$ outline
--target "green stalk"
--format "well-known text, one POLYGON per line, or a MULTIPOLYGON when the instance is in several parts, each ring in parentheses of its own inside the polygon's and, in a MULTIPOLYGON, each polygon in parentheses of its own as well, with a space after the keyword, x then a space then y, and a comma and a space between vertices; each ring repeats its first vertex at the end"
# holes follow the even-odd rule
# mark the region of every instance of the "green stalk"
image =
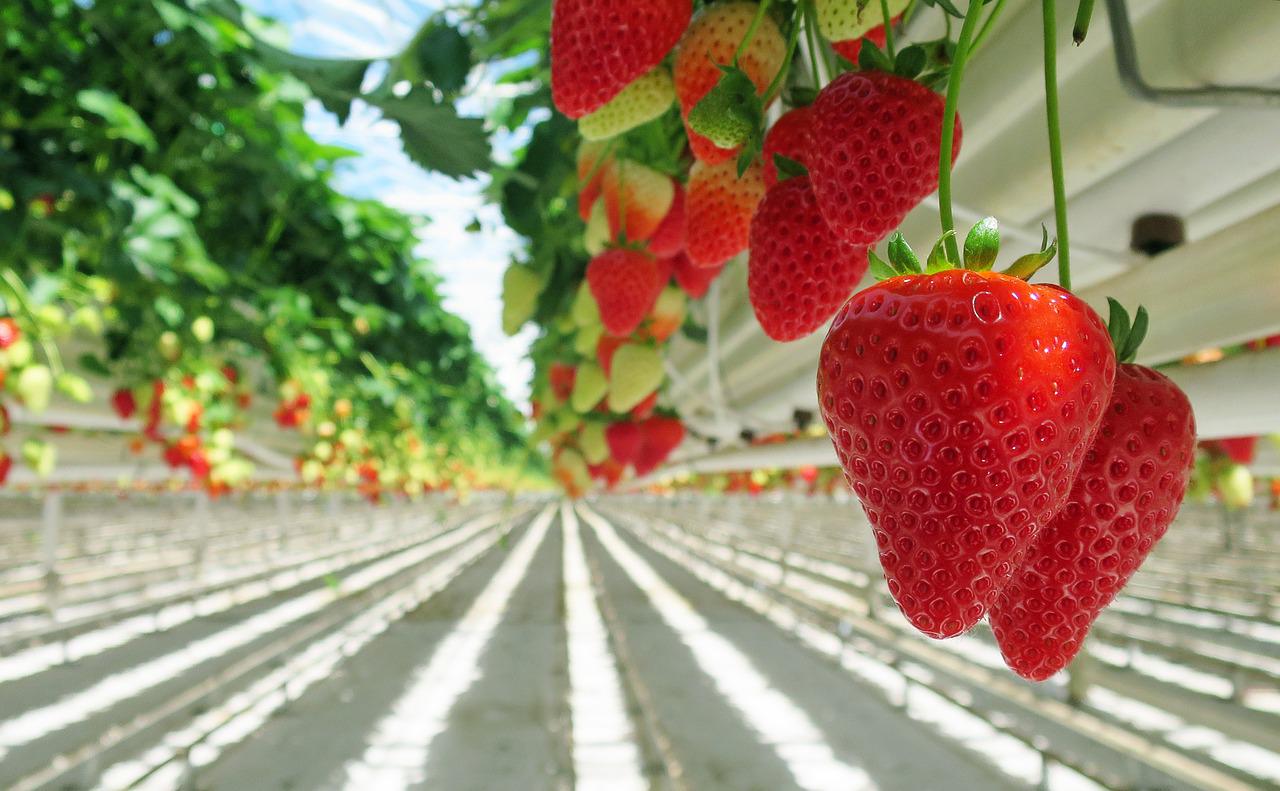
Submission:
POLYGON ((1059 244, 1058 265, 1059 284, 1065 289, 1071 290, 1070 267, 1070 252, 1067 213, 1067 203, 1061 138, 1056 55, 1056 15, 1055 0, 1042 0, 1044 45, 1044 68, 1047 124, 1053 185, 1056 230, 1059 244))
POLYGON ((732 64, 736 66, 739 60, 751 43, 766 12, 771 0, 762 0, 759 4, 755 15, 751 23, 737 49, 732 60, 732 64))
POLYGON ((970 0, 956 45, 954 59, 949 75, 941 136, 939 175, 939 212, 947 253, 950 260, 958 264, 961 260, 958 244, 956 238, 951 191, 952 153, 954 142, 955 119, 964 69, 971 50, 971 45, 982 7, 982 0, 970 0))
POLYGON ((815 90, 820 90, 824 84, 819 60, 820 56, 812 11, 812 4, 806 0, 804 4, 805 33, 810 56, 813 80, 815 90))
POLYGON ((885 32, 885 40, 886 52, 891 62, 896 55, 894 36, 892 29, 892 21, 889 10, 888 0, 880 0, 880 4, 885 32))
POLYGON ((798 5, 797 12, 792 21, 792 25, 787 46, 787 53, 783 64, 767 88, 763 96, 763 101, 766 106, 780 88, 789 70, 797 48, 798 35, 803 15, 798 5))
POLYGON ((971 47, 971 54, 978 51, 984 43, 1004 9, 1007 0, 996 0, 996 2, 975 39, 971 47))
POLYGON ((1081 0, 1077 12, 1077 16, 1073 28, 1073 41, 1078 46, 1083 43, 1087 35, 1092 15, 1094 4, 1094 0, 1081 0))

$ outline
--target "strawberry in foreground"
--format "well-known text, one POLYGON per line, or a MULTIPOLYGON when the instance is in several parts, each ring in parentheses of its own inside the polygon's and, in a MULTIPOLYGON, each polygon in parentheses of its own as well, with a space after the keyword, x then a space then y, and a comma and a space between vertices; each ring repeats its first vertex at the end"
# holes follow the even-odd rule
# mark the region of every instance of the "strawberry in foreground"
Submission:
POLYGON ((552 93, 554 105, 564 114, 575 119, 597 110, 661 62, 687 29, 692 12, 692 0, 555 0, 552 11, 551 38, 552 93))
POLYGON ((817 387, 821 412, 843 469, 872 526, 890 592, 910 623, 935 639, 957 635, 974 626, 988 610, 1038 534, 1064 504, 1111 395, 1116 365, 1106 326, 1086 303, 1056 286, 1031 285, 1024 280, 1052 258, 1056 244, 1018 260, 1005 274, 989 272, 999 245, 994 219, 980 222, 965 241, 965 269, 949 268, 941 241, 929 257, 928 274, 898 233, 890 240, 888 265, 872 254, 871 268, 881 282, 856 294, 838 312, 820 353, 817 387))
MULTIPOLYGON (((1034 681, 1042 681, 1067 666, 1081 648, 1091 624, 1121 590, 1171 524, 1184 497, 1195 458, 1195 424, 1190 403, 1175 383, 1156 371, 1126 362, 1118 367, 1113 394, 1097 436, 1090 447, 1066 505, 1036 539, 1021 566, 998 597, 990 613, 990 623, 1006 662, 1017 674, 1034 681)), ((1119 359, 1131 360, 1145 327, 1145 314, 1140 308, 1134 334, 1129 334, 1127 315, 1113 303, 1113 331, 1120 316, 1119 359)))
POLYGON ((695 266, 713 268, 718 267, 748 248, 752 217, 765 193, 762 167, 754 162, 740 178, 735 161, 727 161, 719 164, 695 163, 691 170, 686 199, 686 255, 695 266))
MULTIPOLYGON (((899 226, 908 213, 937 188, 944 102, 941 96, 916 81, 875 69, 842 74, 823 89, 813 107, 811 134, 812 147, 807 163, 819 208, 833 230, 853 244, 874 245, 899 226)), ((952 159, 960 152, 960 122, 957 116, 952 159)))
MULTIPOLYGON (((720 81, 724 73, 720 67, 731 63, 757 12, 758 4, 750 2, 723 2, 708 6, 696 15, 679 44, 673 68, 676 94, 686 126, 692 152, 697 159, 712 164, 726 162, 734 158, 737 152, 736 148, 722 148, 690 128, 687 122, 691 111, 720 81)), ((736 65, 753 85, 758 94, 762 95, 786 60, 786 43, 776 23, 766 14, 736 65)))
POLYGON ((867 250, 844 241, 828 228, 818 209, 807 177, 794 177, 771 187, 752 220, 748 277, 749 298, 761 327, 771 339, 786 342, 806 336, 820 328, 845 301, 861 280, 868 267, 867 250))
POLYGON ((668 275, 666 267, 646 253, 624 248, 617 248, 604 252, 592 259, 587 268, 587 281, 598 306, 601 320, 607 332, 616 336, 626 336, 634 332, 651 310, 666 283, 668 275))

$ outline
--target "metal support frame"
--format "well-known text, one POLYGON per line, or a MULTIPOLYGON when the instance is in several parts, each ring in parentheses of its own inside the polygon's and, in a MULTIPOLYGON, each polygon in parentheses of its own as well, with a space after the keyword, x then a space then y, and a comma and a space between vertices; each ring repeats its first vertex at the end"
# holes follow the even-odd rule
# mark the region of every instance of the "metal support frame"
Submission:
POLYGON ((1126 0, 1106 0, 1116 62, 1120 81, 1129 94, 1139 100, 1168 106, 1185 107, 1224 107, 1280 109, 1280 90, 1254 86, 1226 86, 1210 85, 1182 88, 1170 88, 1153 86, 1142 76, 1135 38, 1126 0))

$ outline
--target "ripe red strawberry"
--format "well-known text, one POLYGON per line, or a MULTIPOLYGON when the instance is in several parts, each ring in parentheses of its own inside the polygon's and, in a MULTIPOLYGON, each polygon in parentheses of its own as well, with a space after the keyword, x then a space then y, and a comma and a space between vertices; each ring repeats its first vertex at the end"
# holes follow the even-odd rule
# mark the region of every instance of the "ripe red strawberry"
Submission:
POLYGON ((629 414, 634 418, 641 420, 645 419, 651 416, 653 411, 656 406, 659 394, 656 390, 634 407, 629 414))
POLYGON ((595 465, 588 465, 588 470, 592 478, 602 482, 607 489, 613 489, 621 479, 625 471, 625 466, 613 458, 609 458, 599 464, 595 465))
POLYGON ((762 162, 766 187, 772 187, 778 180, 774 155, 778 154, 806 166, 811 145, 810 138, 810 131, 813 115, 812 105, 793 109, 781 116, 764 137, 762 153, 762 162))
POLYGON ((597 343, 597 360, 607 376, 611 373, 613 355, 620 346, 627 342, 627 338, 608 335, 601 335, 601 337, 597 343))
POLYGON ((639 425, 642 440, 634 459, 634 466, 637 477, 647 475, 663 463, 684 439, 685 431, 683 423, 676 418, 656 416, 642 421, 639 425))
POLYGON ((753 163, 742 177, 738 178, 736 161, 728 161, 718 164, 698 162, 692 166, 688 187, 686 211, 686 252, 693 265, 703 267, 718 267, 748 248, 751 219, 765 192, 762 169, 759 163, 753 163))
POLYGON ((838 312, 821 350, 817 383, 820 408, 843 469, 872 526, 890 592, 914 627, 939 639, 960 634, 981 620, 1041 529, 1064 504, 1112 391, 1116 362, 1107 329, 1097 314, 1078 298, 1054 286, 1036 286, 1009 275, 949 269, 936 274, 895 276, 859 292, 838 312))
MULTIPOLYGON (((820 210, 832 229, 852 244, 874 245, 899 226, 909 212, 937 188, 943 100, 939 95, 917 82, 877 70, 844 73, 822 90, 815 104, 811 130, 812 146, 808 166, 820 210)), ((958 116, 952 158, 959 154, 961 136, 958 116)))
POLYGON ((619 248, 606 251, 592 259, 587 269, 587 281, 599 307, 601 321, 608 333, 619 336, 631 335, 649 313, 669 277, 666 268, 649 254, 629 249, 619 248))
POLYGON ((649 239, 647 246, 650 253, 659 258, 669 258, 683 251, 685 246, 685 189, 676 181, 673 200, 667 213, 649 239))
POLYGON ((690 298, 699 299, 705 295, 711 284, 723 269, 723 265, 715 267, 702 267, 696 266, 689 261, 688 256, 682 253, 672 258, 674 277, 677 283, 686 293, 690 298))
POLYGON ((867 249, 844 241, 828 228, 819 211, 807 177, 794 177, 777 184, 768 191, 752 220, 748 276, 749 298, 761 327, 771 339, 786 342, 806 336, 823 326, 856 288, 868 268, 867 249))
POLYGON ((675 195, 675 183, 672 178, 661 172, 636 162, 627 160, 615 160, 605 165, 601 185, 606 215, 613 238, 624 237, 631 241, 643 241, 652 237, 672 207, 675 195))
POLYGON ((123 420, 127 420, 135 414, 137 407, 136 400, 131 390, 123 388, 116 390, 111 397, 112 406, 117 415, 123 420))
POLYGON ((1254 461, 1258 437, 1242 437, 1224 438, 1217 440, 1217 445, 1227 457, 1237 464, 1250 464, 1254 461))
MULTIPOLYGON (((756 13, 758 5, 753 2, 723 2, 708 6, 696 15, 680 41, 673 68, 676 92, 694 156, 699 160, 715 164, 735 158, 736 149, 724 149, 688 128, 687 119, 691 110, 719 81, 723 74, 718 66, 730 64, 756 13)), ((738 65, 755 86, 758 93, 763 94, 783 64, 786 56, 786 43, 775 22, 766 14, 750 43, 738 61, 738 65)))
POLYGON ((641 333, 660 343, 665 342, 683 325, 687 307, 687 299, 685 293, 677 287, 669 286, 664 289, 655 303, 652 313, 641 333))
POLYGON ((7 349, 21 337, 21 331, 14 319, 9 317, 0 318, 0 350, 7 349))
POLYGON ((605 435, 612 457, 620 463, 624 465, 633 463, 644 439, 638 423, 627 421, 621 421, 610 424, 606 429, 605 435))
POLYGON ((661 62, 681 37, 689 23, 692 11, 692 0, 555 0, 552 12, 551 41, 552 91, 554 104, 563 114, 576 119, 600 108, 632 82, 661 62))
POLYGON ((12 467, 12 457, 7 453, 0 449, 0 487, 6 483, 12 467))
POLYGON ((1086 455, 1066 505, 1035 540, 1020 567, 993 605, 989 620, 1007 664, 1021 676, 1040 682, 1064 668, 1081 648, 1091 624, 1120 591, 1173 521, 1183 498, 1194 462, 1195 425, 1189 401, 1177 386, 1159 372, 1128 363, 1117 369, 1114 391, 1097 436, 1086 455))
POLYGON ((555 362, 548 367, 548 380, 551 388, 557 399, 562 402, 568 400, 572 392, 576 376, 576 367, 565 363, 555 362))
MULTIPOLYGON (((886 33, 884 24, 880 24, 871 29, 863 36, 855 38, 832 42, 832 46, 835 52, 855 64, 858 63, 863 41, 868 40, 875 44, 878 48, 884 49, 886 42, 886 33)), ((896 26, 902 17, 893 17, 892 23, 896 26)))

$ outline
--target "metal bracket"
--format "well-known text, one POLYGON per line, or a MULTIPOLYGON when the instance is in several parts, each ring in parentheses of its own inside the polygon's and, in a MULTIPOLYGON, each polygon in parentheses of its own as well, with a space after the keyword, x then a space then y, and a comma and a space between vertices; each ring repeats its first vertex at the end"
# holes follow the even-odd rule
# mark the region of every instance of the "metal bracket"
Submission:
POLYGON ((1280 109, 1280 90, 1253 86, 1222 86, 1210 85, 1186 88, 1164 88, 1153 86, 1144 79, 1141 73, 1135 40, 1126 0, 1106 0, 1107 9, 1119 76, 1127 92, 1136 99, 1163 105, 1183 107, 1228 107, 1280 109))

